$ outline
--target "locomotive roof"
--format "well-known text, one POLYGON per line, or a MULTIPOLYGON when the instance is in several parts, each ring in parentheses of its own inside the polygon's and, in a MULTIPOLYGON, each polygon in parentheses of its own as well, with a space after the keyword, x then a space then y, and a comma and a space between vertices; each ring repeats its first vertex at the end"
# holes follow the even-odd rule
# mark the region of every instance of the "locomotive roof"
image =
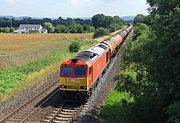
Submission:
POLYGON ((99 55, 99 56, 103 54, 105 50, 106 51, 108 48, 100 43, 101 44, 98 44, 94 46, 87 50, 85 51, 88 51, 99 55))
POLYGON ((100 43, 92 47, 87 50, 82 52, 73 58, 74 59, 76 59, 81 60, 85 62, 95 62, 99 57, 100 56, 107 50, 108 50, 108 47, 103 44, 100 43))

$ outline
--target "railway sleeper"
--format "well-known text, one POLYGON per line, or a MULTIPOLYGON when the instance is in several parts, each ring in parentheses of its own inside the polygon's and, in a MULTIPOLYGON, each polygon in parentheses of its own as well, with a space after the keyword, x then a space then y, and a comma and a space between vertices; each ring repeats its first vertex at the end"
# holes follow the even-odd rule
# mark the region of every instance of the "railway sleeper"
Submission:
POLYGON ((70 121, 72 118, 73 117, 69 118, 57 117, 55 119, 63 121, 70 121))
POLYGON ((62 109, 62 111, 69 112, 76 112, 78 110, 74 109, 62 109))
POLYGON ((51 120, 49 119, 46 119, 42 121, 46 122, 49 122, 51 120))
POLYGON ((69 115, 65 114, 58 114, 58 117, 66 118, 70 118, 73 117, 73 114, 67 114, 69 115))
MULTIPOLYGON (((53 120, 53 123, 68 123, 67 121, 58 121, 58 120, 53 120)), ((70 123, 70 122, 69 123, 70 123)))
POLYGON ((62 111, 61 114, 68 115, 74 115, 76 113, 74 112, 66 112, 62 111))
POLYGON ((46 116, 47 119, 52 119, 54 117, 52 116, 46 116))
POLYGON ((55 110, 51 112, 56 113, 59 111, 55 110))

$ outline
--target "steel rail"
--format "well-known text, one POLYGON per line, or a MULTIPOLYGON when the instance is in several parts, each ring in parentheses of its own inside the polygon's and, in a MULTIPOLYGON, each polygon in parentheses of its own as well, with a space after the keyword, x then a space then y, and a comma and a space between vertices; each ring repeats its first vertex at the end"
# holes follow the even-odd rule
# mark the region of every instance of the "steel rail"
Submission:
POLYGON ((27 105, 37 98, 39 96, 44 92, 46 91, 51 87, 56 84, 59 80, 55 80, 54 82, 40 92, 24 103, 16 109, 10 113, 1 120, 0 119, 0 123, 3 123, 4 122, 15 114, 16 114, 16 112, 20 111, 22 109, 27 105))

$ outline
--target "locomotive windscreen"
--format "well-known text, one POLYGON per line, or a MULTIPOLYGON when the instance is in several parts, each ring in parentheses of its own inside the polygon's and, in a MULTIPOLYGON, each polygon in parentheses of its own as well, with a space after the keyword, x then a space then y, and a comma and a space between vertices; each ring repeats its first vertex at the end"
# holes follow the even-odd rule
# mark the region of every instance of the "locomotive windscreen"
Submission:
POLYGON ((61 71, 62 76, 73 76, 73 68, 71 67, 63 67, 61 71))
POLYGON ((84 67, 78 67, 74 68, 74 76, 83 77, 87 76, 86 75, 86 68, 84 67))
POLYGON ((87 72, 86 73, 87 69, 84 67, 62 67, 61 71, 61 75, 65 77, 85 77, 87 72))

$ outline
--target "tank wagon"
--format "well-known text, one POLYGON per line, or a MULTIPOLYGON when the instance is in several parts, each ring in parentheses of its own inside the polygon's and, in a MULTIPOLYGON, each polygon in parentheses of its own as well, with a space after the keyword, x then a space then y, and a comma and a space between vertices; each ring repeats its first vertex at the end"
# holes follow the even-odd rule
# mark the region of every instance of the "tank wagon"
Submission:
POLYGON ((127 25, 129 26, 125 28, 119 32, 108 39, 92 47, 87 50, 81 52, 73 58, 66 61, 61 64, 60 69, 60 91, 67 93, 80 94, 86 95, 91 92, 91 89, 97 84, 97 80, 109 63, 113 54, 115 54, 128 35, 132 29, 134 27, 131 25, 127 25))

